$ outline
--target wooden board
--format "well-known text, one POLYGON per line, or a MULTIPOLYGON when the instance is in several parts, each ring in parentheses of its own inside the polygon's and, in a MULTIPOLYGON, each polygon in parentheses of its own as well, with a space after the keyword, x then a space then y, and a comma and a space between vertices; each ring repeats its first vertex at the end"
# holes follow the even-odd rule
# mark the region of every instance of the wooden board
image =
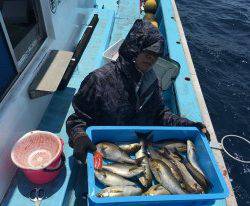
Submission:
POLYGON ((44 75, 37 87, 36 90, 50 92, 54 92, 56 91, 61 80, 73 55, 73 52, 67 51, 58 51, 54 59, 50 65, 47 71, 44 75))

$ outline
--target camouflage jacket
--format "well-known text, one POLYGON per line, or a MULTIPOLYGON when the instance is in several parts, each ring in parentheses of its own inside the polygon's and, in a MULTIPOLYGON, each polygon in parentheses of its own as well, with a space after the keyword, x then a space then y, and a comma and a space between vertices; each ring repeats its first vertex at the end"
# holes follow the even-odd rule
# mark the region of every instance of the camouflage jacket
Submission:
POLYGON ((134 61, 138 54, 147 49, 153 50, 157 53, 162 54, 164 46, 164 40, 158 29, 154 28, 149 22, 141 20, 137 20, 124 41, 119 50, 119 56, 117 61, 113 61, 94 71, 87 76, 82 82, 79 90, 75 96, 72 103, 75 111, 67 120, 67 132, 70 138, 69 144, 76 136, 85 135, 84 131, 88 126, 97 125, 151 125, 186 126, 191 126, 195 123, 172 113, 164 106, 160 87, 153 71, 149 73, 151 81, 142 91, 136 87, 142 78, 142 74, 135 68, 134 61))

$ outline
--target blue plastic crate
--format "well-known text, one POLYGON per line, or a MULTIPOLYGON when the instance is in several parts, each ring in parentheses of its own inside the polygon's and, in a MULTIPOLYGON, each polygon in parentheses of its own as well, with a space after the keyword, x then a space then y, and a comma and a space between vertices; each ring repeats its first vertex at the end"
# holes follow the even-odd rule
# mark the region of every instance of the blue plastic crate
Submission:
POLYGON ((97 205, 108 206, 114 206, 119 205, 126 206, 130 206, 134 205, 138 206, 153 205, 161 206, 165 205, 172 206, 204 206, 213 204, 217 200, 226 198, 229 194, 229 192, 224 179, 218 167, 208 142, 203 134, 193 127, 164 127, 118 126, 98 126, 96 127, 91 127, 87 129, 87 133, 94 143, 97 143, 103 141, 108 141, 120 143, 125 142, 139 142, 135 132, 136 131, 142 132, 153 131, 153 141, 156 141, 164 139, 175 139, 184 140, 191 139, 196 146, 197 156, 200 166, 211 183, 211 187, 207 194, 202 194, 169 195, 147 196, 114 197, 102 198, 95 196, 103 187, 95 178, 94 173, 93 158, 93 154, 88 154, 87 158, 88 166, 88 188, 89 192, 88 199, 89 206, 97 205))

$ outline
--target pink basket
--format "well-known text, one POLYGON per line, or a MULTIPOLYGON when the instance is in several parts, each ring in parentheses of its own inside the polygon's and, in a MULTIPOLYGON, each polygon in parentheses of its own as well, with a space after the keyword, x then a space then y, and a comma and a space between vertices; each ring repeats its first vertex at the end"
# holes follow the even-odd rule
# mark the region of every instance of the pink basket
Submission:
POLYGON ((52 133, 44 131, 33 131, 26 134, 21 138, 17 141, 12 150, 11 155, 12 160, 16 166, 22 169, 24 173, 31 182, 38 184, 43 184, 48 182, 54 179, 59 173, 61 169, 64 164, 64 159, 61 158, 63 150, 63 141, 59 137, 52 133))

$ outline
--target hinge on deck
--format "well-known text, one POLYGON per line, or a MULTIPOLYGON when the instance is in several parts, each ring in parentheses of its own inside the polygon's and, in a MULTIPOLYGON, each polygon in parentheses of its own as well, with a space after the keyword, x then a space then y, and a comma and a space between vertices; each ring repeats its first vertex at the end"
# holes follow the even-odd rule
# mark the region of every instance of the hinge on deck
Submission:
POLYGON ((211 140, 210 144, 210 148, 219 150, 223 150, 223 147, 221 143, 217 142, 212 142, 211 140))

